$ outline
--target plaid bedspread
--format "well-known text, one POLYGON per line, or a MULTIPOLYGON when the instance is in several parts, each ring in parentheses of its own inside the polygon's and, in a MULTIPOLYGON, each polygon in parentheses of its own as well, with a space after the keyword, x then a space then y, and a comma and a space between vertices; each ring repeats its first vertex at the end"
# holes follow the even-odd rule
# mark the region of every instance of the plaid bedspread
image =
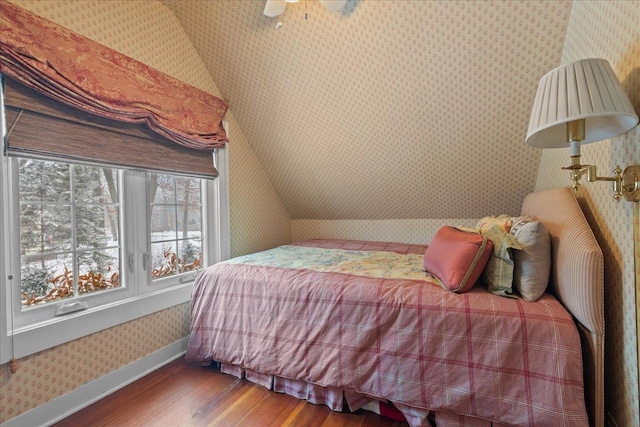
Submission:
POLYGON ((545 426, 588 426, 584 401, 580 340, 571 316, 551 295, 546 294, 536 303, 493 295, 478 285, 466 294, 454 294, 442 289, 436 280, 422 270, 422 246, 339 241, 309 241, 238 258, 209 267, 198 276, 193 292, 191 335, 186 357, 188 361, 218 361, 288 378, 351 390, 414 407, 435 410, 442 409, 514 425, 545 426), (400 266, 400 274, 389 271, 400 266))

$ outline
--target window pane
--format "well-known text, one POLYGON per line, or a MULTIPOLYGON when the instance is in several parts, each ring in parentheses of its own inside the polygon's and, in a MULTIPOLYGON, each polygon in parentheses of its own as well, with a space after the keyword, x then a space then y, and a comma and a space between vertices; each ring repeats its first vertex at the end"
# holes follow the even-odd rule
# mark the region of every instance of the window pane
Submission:
POLYGON ((180 205, 182 206, 178 206, 178 231, 180 239, 195 238, 200 238, 202 234, 201 214, 201 210, 200 206, 180 205))
POLYGON ((202 253, 201 246, 201 239, 191 239, 189 240, 184 240, 179 243, 178 267, 180 273, 196 270, 201 266, 202 253))
POLYGON ((167 243, 156 243, 151 245, 152 273, 152 278, 156 279, 176 274, 178 261, 177 258, 176 242, 169 242, 167 243))
POLYGON ((113 246, 118 244, 118 235, 117 233, 119 221, 117 208, 113 206, 90 206, 86 207, 76 207, 76 234, 77 244, 79 248, 103 248, 109 246, 113 246))
POLYGON ((178 204, 185 204, 200 205, 200 180, 195 178, 177 177, 176 180, 176 195, 178 204))
POLYGON ((67 250, 71 250, 72 243, 71 222, 71 210, 70 206, 51 206, 40 204, 22 204, 20 207, 20 230, 21 254, 24 255, 54 251, 67 250))
POLYGON ((151 223, 151 242, 157 242, 167 240, 175 240, 177 230, 176 223, 175 206, 152 206, 151 223))
POLYGON ((19 197, 20 201, 70 202, 70 165, 66 164, 30 159, 19 159, 19 197))
POLYGON ((23 258, 21 268, 21 283, 22 305, 28 306, 55 301, 74 295, 72 264, 72 254, 63 254, 61 255, 31 259, 23 258))
POLYGON ((79 203, 90 204, 118 203, 118 175, 116 170, 109 168, 86 166, 79 165, 74 167, 75 186, 74 191, 75 201, 79 203))
POLYGON ((111 249, 91 251, 82 251, 78 252, 78 269, 79 273, 78 284, 78 290, 79 294, 84 294, 101 290, 120 287, 119 260, 119 252, 117 248, 111 249))
POLYGON ((175 204, 175 177, 171 175, 149 173, 150 191, 150 199, 153 204, 175 204))

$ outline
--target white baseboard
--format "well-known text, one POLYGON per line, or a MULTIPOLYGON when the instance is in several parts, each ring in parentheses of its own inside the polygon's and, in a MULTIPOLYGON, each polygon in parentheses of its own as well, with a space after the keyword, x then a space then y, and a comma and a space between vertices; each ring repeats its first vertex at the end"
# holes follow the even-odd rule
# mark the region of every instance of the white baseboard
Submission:
POLYGON ((77 388, 66 394, 50 401, 3 423, 1 427, 49 426, 118 390, 185 354, 189 337, 185 337, 174 343, 117 370, 111 372, 77 388))

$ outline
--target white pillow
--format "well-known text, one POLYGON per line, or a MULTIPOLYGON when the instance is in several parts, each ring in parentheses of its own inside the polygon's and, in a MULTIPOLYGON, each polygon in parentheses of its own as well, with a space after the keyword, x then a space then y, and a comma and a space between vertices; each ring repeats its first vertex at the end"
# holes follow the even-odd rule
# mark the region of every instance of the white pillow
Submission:
POLYGON ((522 250, 514 250, 514 270, 513 283, 515 288, 526 301, 536 301, 545 291, 548 285, 551 267, 551 246, 549 234, 543 224, 528 217, 514 217, 510 233, 514 235, 522 246, 522 250))

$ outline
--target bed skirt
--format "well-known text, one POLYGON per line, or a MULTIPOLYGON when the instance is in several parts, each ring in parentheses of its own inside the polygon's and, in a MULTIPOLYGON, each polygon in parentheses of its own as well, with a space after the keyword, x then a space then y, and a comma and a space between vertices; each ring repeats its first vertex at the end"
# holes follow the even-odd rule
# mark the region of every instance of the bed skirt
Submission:
POLYGON ((424 409, 411 407, 349 390, 345 390, 337 387, 326 387, 300 380, 289 379, 248 369, 235 365, 213 362, 219 366, 221 372, 262 386, 272 391, 286 394, 311 403, 327 406, 331 410, 339 412, 348 411, 354 412, 360 409, 372 411, 382 416, 396 420, 405 421, 412 427, 431 427, 434 422, 437 427, 507 427, 507 425, 477 418, 453 413, 446 411, 431 411, 424 409))

